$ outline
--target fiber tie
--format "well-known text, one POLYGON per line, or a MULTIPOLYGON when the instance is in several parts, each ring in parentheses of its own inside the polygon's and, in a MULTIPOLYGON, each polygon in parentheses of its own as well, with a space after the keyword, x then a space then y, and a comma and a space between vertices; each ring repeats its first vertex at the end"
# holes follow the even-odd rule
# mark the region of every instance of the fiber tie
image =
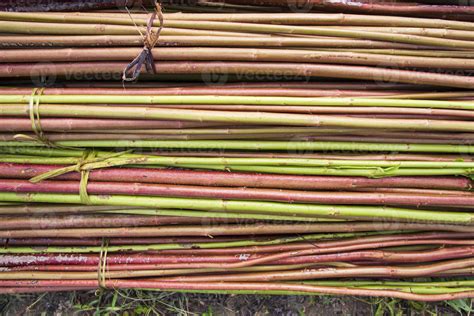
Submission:
POLYGON ((31 141, 39 143, 51 148, 57 148, 59 147, 48 139, 45 135, 41 125, 39 107, 40 109, 40 98, 43 94, 45 89, 43 88, 34 88, 30 97, 29 102, 28 112, 31 123, 33 133, 36 135, 32 136, 23 134, 18 134, 14 135, 14 139, 20 141, 31 141))
POLYGON ((145 65, 146 70, 154 74, 156 73, 156 69, 152 52, 153 49, 158 42, 159 37, 163 27, 164 18, 161 5, 157 0, 155 0, 155 9, 149 18, 147 24, 146 32, 144 35, 135 23, 127 7, 126 8, 129 15, 141 36, 143 37, 144 46, 142 50, 134 60, 126 66, 123 72, 122 79, 124 81, 129 82, 137 80, 141 72, 143 65, 145 65), (154 20, 158 17, 160 24, 156 32, 153 31, 154 20))
POLYGON ((98 283, 100 288, 105 289, 107 288, 106 285, 107 261, 108 250, 109 244, 109 239, 104 237, 103 239, 102 237, 100 256, 99 255, 98 272, 98 283))
MULTIPOLYGON (((89 196, 87 192, 87 187, 91 170, 109 167, 113 159, 131 151, 127 151, 106 155, 102 157, 97 157, 98 153, 95 151, 84 151, 83 155, 75 165, 55 169, 31 178, 29 181, 33 183, 37 183, 47 179, 53 178, 71 172, 77 172, 81 174, 79 194, 80 193, 81 204, 91 204, 89 196)), ((128 164, 125 160, 122 164, 128 164)))

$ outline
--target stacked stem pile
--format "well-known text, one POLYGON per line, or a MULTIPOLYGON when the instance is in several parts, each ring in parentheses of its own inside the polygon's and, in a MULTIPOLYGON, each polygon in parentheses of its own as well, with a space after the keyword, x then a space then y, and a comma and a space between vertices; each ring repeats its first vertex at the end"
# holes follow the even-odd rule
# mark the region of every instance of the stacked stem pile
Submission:
MULTIPOLYGON (((395 0, 355 0, 338 2, 321 0, 314 0, 302 2, 295 1, 267 0, 254 0, 198 1, 194 0, 180 1, 167 0, 163 2, 169 10, 182 10, 195 12, 285 12, 289 10, 293 12, 335 12, 373 14, 438 18, 460 20, 473 21, 474 11, 468 2, 456 0, 421 0, 417 1, 395 0)), ((18 0, 14 0, 6 4, 0 4, 0 11, 22 12, 27 11, 78 11, 107 9, 109 12, 122 11, 126 8, 133 10, 146 8, 154 5, 153 0, 132 1, 128 0, 107 0, 90 2, 77 0, 51 1, 47 4, 26 2, 18 0)))
MULTIPOLYGON (((241 294, 356 295, 434 301, 474 297, 474 200, 473 185, 474 99, 473 61, 472 10, 459 7, 364 2, 352 14, 326 13, 335 10, 349 13, 347 4, 311 2, 320 13, 282 13, 281 1, 234 1, 225 4, 221 13, 209 13, 217 5, 209 1, 194 9, 205 13, 175 12, 176 4, 164 14, 164 26, 157 46, 152 49, 157 73, 143 73, 133 87, 120 82, 123 69, 142 51, 147 15, 132 11, 129 15, 114 9, 107 0, 97 7, 66 0, 61 8, 112 9, 106 12, 0 12, 0 97, 0 293, 20 293, 107 288, 135 288, 168 291, 241 294), (377 16, 389 8, 400 8, 391 13, 408 12, 403 16, 377 16), (32 88, 31 80, 42 87, 32 88)), ((46 11, 59 9, 53 4, 46 11)))
MULTIPOLYGON (((119 96, 117 88, 91 87, 47 88, 41 96, 22 95, 26 88, 4 88, 0 100, 4 134, 0 149, 0 213, 2 217, 0 236, 5 242, 0 261, 5 270, 0 273, 0 288, 5 292, 27 292, 39 290, 88 289, 96 286, 228 293, 325 294, 387 296, 428 301, 472 297, 474 196, 471 192, 474 165, 469 137, 473 129, 470 116, 472 102, 458 100, 459 95, 446 95, 448 100, 406 99, 398 89, 355 85, 339 90, 339 94, 375 94, 364 98, 328 98, 291 95, 318 92, 304 88, 290 89, 290 83, 279 86, 269 84, 231 85, 215 88, 197 86, 138 88, 119 96), (31 104, 38 104, 41 132, 49 141, 44 145, 31 125, 31 104), (415 283, 409 280, 423 276, 447 278, 444 282, 415 283), (405 110, 431 113, 420 119, 421 113, 400 114, 405 110), (252 88, 273 96, 252 96, 252 88), (245 89, 248 95, 237 95, 245 89), (371 114, 378 109, 382 115, 371 114)), ((403 89, 420 89, 403 85, 403 89)))
MULTIPOLYGON (((216 75, 224 75, 226 80, 253 80, 270 76, 282 79, 308 79, 316 77, 330 78, 359 79, 381 82, 397 82, 474 89, 474 81, 470 75, 474 67, 472 60, 474 22, 436 19, 363 15, 346 15, 326 13, 234 13, 164 13, 163 29, 157 45, 160 48, 152 51, 158 71, 157 75, 150 74, 148 78, 163 78, 163 76, 188 80, 192 77, 208 80, 216 75)), ((140 53, 143 46, 147 15, 139 14, 82 12, 78 13, 37 13, 0 12, 0 78, 23 78, 52 76, 69 80, 118 80, 127 64, 140 53)), ((159 22, 155 20, 154 25, 159 27, 159 22)))

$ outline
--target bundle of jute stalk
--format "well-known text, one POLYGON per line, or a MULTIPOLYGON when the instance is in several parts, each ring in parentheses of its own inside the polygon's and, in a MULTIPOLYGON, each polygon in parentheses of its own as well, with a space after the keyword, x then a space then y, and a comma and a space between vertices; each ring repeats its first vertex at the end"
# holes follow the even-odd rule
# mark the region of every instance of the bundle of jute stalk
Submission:
MULTIPOLYGON (((242 294, 345 295, 386 296, 423 301, 445 300, 472 297, 474 286, 468 276, 472 274, 472 232, 421 232, 413 233, 388 230, 382 233, 369 233, 365 232, 300 234, 292 237, 274 235, 257 238, 242 236, 247 226, 239 225, 241 236, 226 237, 220 234, 228 230, 233 231, 234 225, 217 225, 208 230, 214 234, 212 239, 199 237, 190 233, 190 226, 177 225, 171 227, 163 226, 154 230, 180 231, 182 237, 172 238, 137 238, 83 239, 80 247, 74 238, 38 239, 10 239, 8 248, 1 249, 0 292, 5 293, 15 293, 41 291, 59 291, 79 289, 112 288, 134 288, 167 291, 242 294), (415 281, 416 277, 436 277, 437 281, 415 281)), ((248 225, 261 226, 263 230, 273 225, 268 224, 248 225)))
POLYGON ((25 87, 2 89, 0 112, 4 133, 0 146, 0 237, 6 245, 0 249, 0 293, 125 288, 208 293, 299 294, 319 294, 377 296, 432 301, 473 297, 474 227, 472 180, 474 165, 469 137, 473 128, 469 114, 473 106, 468 92, 441 92, 430 95, 443 100, 415 99, 429 94, 429 88, 404 85, 389 88, 369 84, 313 83, 296 89, 294 83, 248 83, 209 87, 190 84, 178 87, 166 83, 154 88, 145 83, 126 94, 104 84, 45 89, 28 95, 25 87), (336 93, 358 96, 367 94, 366 98, 317 97, 318 93, 332 94, 330 87, 344 88, 336 93), (304 114, 291 113, 299 107, 304 114), (240 140, 242 134, 251 140, 240 140), (417 278, 429 278, 420 283, 417 278))
POLYGON ((48 88, 35 91, 43 95, 19 94, 30 92, 29 88, 0 88, 0 115, 2 119, 0 140, 12 146, 42 145, 37 142, 31 143, 39 129, 47 133, 48 140, 64 147, 98 147, 173 148, 204 149, 305 151, 340 150, 458 153, 471 154, 474 135, 472 91, 445 91, 434 93, 421 90, 379 89, 364 89, 359 85, 347 86, 352 89, 327 89, 331 84, 308 84, 293 88, 291 83, 277 85, 269 83, 240 85, 232 84, 216 87, 196 86, 144 88, 132 89, 129 95, 123 88, 48 88))
MULTIPOLYGON (((150 73, 141 79, 171 76, 175 79, 187 79, 193 75, 198 77, 221 74, 246 80, 250 77, 272 76, 306 78, 318 77, 354 79, 381 82, 395 82, 464 88, 474 88, 474 82, 470 73, 474 68, 472 60, 474 22, 371 15, 346 15, 326 13, 283 13, 279 14, 257 13, 165 13, 162 17, 164 26, 152 52, 155 62, 156 74, 150 73)), ((144 26, 148 22, 158 28, 160 19, 150 20, 147 14, 105 13, 84 12, 76 13, 34 13, 0 12, 0 62, 0 78, 29 78, 33 76, 53 76, 59 79, 94 78, 100 79, 105 74, 109 77, 118 79, 127 66, 141 51, 150 29, 144 26)))
MULTIPOLYGON (((472 297, 473 224, 471 180, 454 175, 470 175, 472 165, 468 158, 460 162, 455 156, 401 154, 384 157, 380 155, 314 154, 307 156, 277 152, 192 152, 144 153, 90 151, 38 148, 38 143, 3 143, 0 169, 1 231, 6 247, 0 249, 0 293, 13 293, 104 288, 134 288, 212 293, 295 294, 321 294, 385 296, 428 301, 472 297), (445 281, 415 282, 415 277, 439 277, 445 281)), ((213 148, 217 143, 202 143, 203 148, 213 148)), ((188 147, 175 142, 172 148, 188 147)))
POLYGON ((105 9, 109 11, 55 12, 0 12, 0 148, 0 289, 0 293, 22 293, 107 288, 235 294, 356 295, 431 301, 474 298, 474 207, 473 180, 474 102, 474 80, 468 74, 474 68, 471 8, 360 1, 358 9, 351 9, 348 2, 307 1, 312 10, 362 13, 281 13, 287 4, 275 1, 229 1, 221 5, 209 1, 196 7, 165 3, 165 14, 155 2, 153 15, 121 10, 130 3, 112 1, 98 3, 67 1, 37 8, 46 11, 105 9), (135 67, 132 78, 140 77, 139 83, 122 83, 123 71, 135 67), (31 87, 31 79, 40 86, 31 87))

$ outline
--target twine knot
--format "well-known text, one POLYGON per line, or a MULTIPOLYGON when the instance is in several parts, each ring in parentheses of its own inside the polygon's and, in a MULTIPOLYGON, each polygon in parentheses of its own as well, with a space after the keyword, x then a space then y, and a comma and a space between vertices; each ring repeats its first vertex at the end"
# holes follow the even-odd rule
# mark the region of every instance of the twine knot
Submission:
POLYGON ((102 238, 100 255, 99 256, 98 271, 97 269, 98 275, 98 283, 100 288, 105 289, 106 289, 106 283, 107 263, 107 259, 109 243, 109 239, 106 238, 102 238))
POLYGON ((86 204, 92 204, 87 191, 87 187, 91 170, 110 167, 114 165, 127 164, 127 160, 115 164, 113 159, 131 152, 130 150, 122 152, 115 153, 99 157, 97 151, 84 151, 83 155, 75 165, 64 167, 46 172, 30 179, 29 181, 33 183, 37 183, 47 179, 53 178, 71 172, 77 172, 81 174, 80 185, 80 189, 79 191, 81 203, 86 204))
POLYGON ((147 71, 147 72, 156 73, 156 69, 153 56, 152 51, 158 42, 160 34, 162 30, 164 21, 161 4, 157 1, 155 1, 155 11, 151 15, 147 23, 146 33, 144 35, 134 22, 133 18, 127 8, 126 8, 129 15, 143 39, 144 46, 142 50, 134 60, 126 66, 123 72, 122 80, 129 82, 137 80, 144 65, 147 71), (160 24, 156 32, 153 29, 154 20, 158 17, 160 24))

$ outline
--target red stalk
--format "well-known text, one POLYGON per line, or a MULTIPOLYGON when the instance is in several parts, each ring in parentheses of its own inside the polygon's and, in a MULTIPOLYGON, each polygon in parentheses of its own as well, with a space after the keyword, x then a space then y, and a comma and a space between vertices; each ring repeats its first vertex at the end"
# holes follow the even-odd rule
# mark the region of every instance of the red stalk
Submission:
POLYGON ((73 286, 67 287, 59 286, 54 286, 52 287, 33 287, 35 288, 29 287, 0 287, 0 294, 6 294, 10 295, 17 294, 29 294, 34 293, 55 292, 62 292, 81 291, 96 290, 97 288, 96 286, 84 287, 86 286, 81 287, 73 286))
MULTIPOLYGON (((391 263, 411 263, 439 261, 449 259, 457 259, 470 257, 474 255, 474 246, 462 247, 444 248, 421 252, 397 252, 374 250, 332 254, 294 257, 271 262, 271 264, 276 265, 311 264, 330 262, 356 262, 361 259, 366 263, 374 263, 378 264, 391 263)), ((163 256, 156 255, 146 257, 148 263, 133 263, 142 258, 130 254, 122 263, 116 263, 117 256, 107 256, 107 270, 112 271, 146 270, 161 269, 182 269, 221 268, 226 268, 225 264, 239 262, 244 258, 247 260, 251 258, 255 259, 261 257, 261 255, 221 256, 163 256)), ((92 256, 82 257, 78 256, 75 263, 68 262, 68 265, 47 265, 46 261, 39 265, 14 265, 6 271, 95 271, 99 262, 99 256, 93 257, 92 256)))
MULTIPOLYGON (((102 242, 102 238, 24 238, 22 239, 0 239, 0 242, 6 246, 100 246, 102 242)), ((203 243, 219 241, 234 241, 239 239, 235 237, 221 237, 217 238, 205 237, 156 237, 142 238, 131 237, 127 238, 109 238, 109 245, 129 245, 152 244, 166 244, 181 243, 185 244, 190 243, 203 243)), ((207 224, 210 221, 205 220, 207 224)))
MULTIPOLYGON (((162 184, 237 187, 275 188, 282 189, 317 190, 349 190, 359 188, 417 188, 459 190, 468 190, 472 188, 472 182, 469 178, 453 177, 391 177, 376 179, 372 179, 361 177, 300 176, 213 171, 177 170, 129 168, 106 168, 108 169, 93 170, 90 175, 89 180, 94 181, 158 183, 162 184)), ((0 163, 0 178, 28 179, 46 172, 63 167, 58 165, 43 165, 21 164, 0 163)), ((70 173, 54 178, 60 180, 79 180, 81 176, 77 173, 70 173)))
MULTIPOLYGON (((198 198, 206 198, 225 199, 274 201, 291 203, 295 202, 302 203, 337 204, 370 205, 382 205, 425 206, 443 206, 474 207, 474 195, 430 194, 425 193, 421 194, 388 193, 354 192, 327 192, 278 190, 264 189, 215 187, 153 184, 133 183, 134 184, 115 182, 88 182, 87 189, 88 193, 96 195, 129 195, 198 198)), ((6 179, 0 179, 0 191, 8 192, 27 193, 79 193, 80 184, 76 181, 43 181, 39 183, 33 183, 24 180, 6 179)), ((0 228, 9 228, 1 224, 0 228)))
POLYGON ((459 269, 468 268, 474 266, 474 258, 455 260, 431 264, 416 266, 405 267, 389 266, 377 266, 346 268, 319 268, 289 271, 265 272, 247 273, 212 276, 183 276, 158 278, 158 280, 173 282, 194 282, 198 283, 205 282, 259 282, 263 281, 268 282, 282 281, 305 280, 331 278, 364 277, 388 277, 393 278, 426 276, 435 273, 445 272, 454 269, 459 269))
MULTIPOLYGON (((97 228, 104 227, 129 227, 152 226, 174 225, 201 224, 204 222, 202 218, 153 216, 121 215, 112 214, 108 215, 91 215, 48 215, 23 217, 7 216, 2 217, 0 223, 0 229, 43 229, 66 228, 82 228, 93 227, 97 228)), ((209 219, 205 222, 214 224, 225 223, 234 223, 238 221, 230 219, 209 219)))
POLYGON ((190 226, 183 226, 139 227, 109 228, 80 228, 29 230, 6 230, 0 231, 0 238, 60 237, 73 237, 77 238, 88 237, 157 237, 174 235, 187 236, 229 236, 283 234, 298 234, 309 233, 361 231, 372 231, 382 229, 391 230, 395 229, 402 230, 447 230, 459 232, 471 232, 473 226, 430 224, 394 223, 378 223, 354 222, 356 223, 330 224, 326 223, 310 224, 268 224, 246 225, 190 226))

